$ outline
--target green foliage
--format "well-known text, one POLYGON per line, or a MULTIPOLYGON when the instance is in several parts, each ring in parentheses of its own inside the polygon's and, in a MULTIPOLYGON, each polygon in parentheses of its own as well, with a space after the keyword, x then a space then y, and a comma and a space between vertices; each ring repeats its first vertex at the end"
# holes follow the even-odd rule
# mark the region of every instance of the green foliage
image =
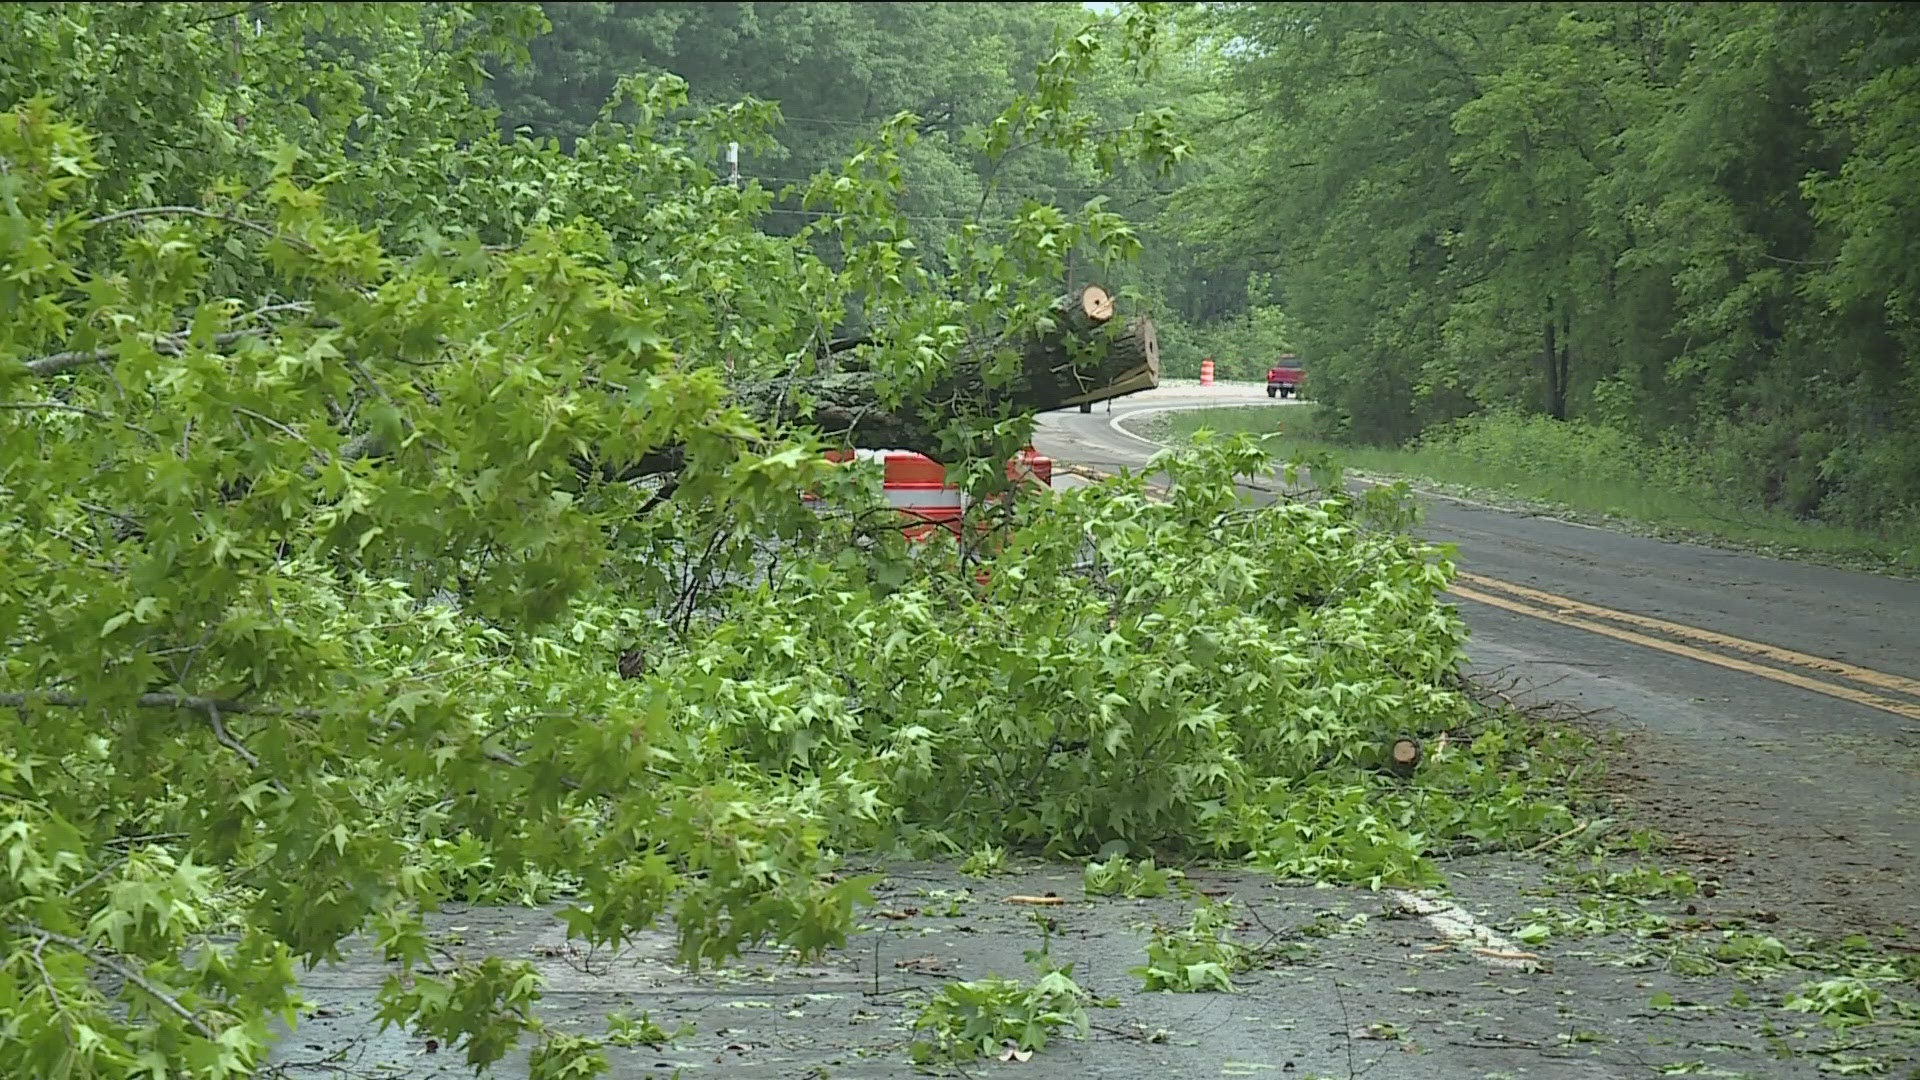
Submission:
POLYGON ((1421 436, 1417 448, 1473 460, 1489 471, 1518 475, 1539 474, 1556 477, 1572 483, 1642 485, 1668 491, 1713 494, 1719 486, 1698 455, 1677 444, 1652 445, 1613 426, 1578 420, 1560 421, 1537 415, 1498 410, 1432 428, 1421 436))
MULTIPOLYGON (((1164 146, 1168 159, 1184 158, 1160 90, 1132 77, 1134 56, 1148 54, 1159 20, 1153 4, 1100 19, 1125 44, 1105 49, 1085 7, 1061 3, 982 3, 959 6, 892 3, 744 3, 731 5, 543 4, 553 31, 531 43, 528 64, 497 63, 488 95, 500 106, 502 127, 567 143, 591 135, 620 80, 671 73, 686 81, 694 106, 709 107, 747 99, 773 104, 780 121, 761 138, 741 141, 740 173, 780 196, 765 223, 770 232, 795 233, 821 214, 801 198, 808 178, 856 153, 865 134, 906 113, 916 140, 900 154, 900 207, 914 243, 936 261, 952 238, 970 228, 992 228, 1035 204, 1068 209, 1115 197, 1133 206, 1155 197, 1157 169, 1128 154, 1148 142, 1164 146), (1069 100, 1048 89, 1068 79, 1086 88, 1069 100)), ((1097 245, 1078 249, 1081 270, 1123 272, 1099 262, 1097 245)))
POLYGON ((1851 528, 1798 520, 1778 510, 1766 510, 1746 487, 1754 474, 1746 455, 1762 452, 1743 438, 1705 450, 1670 439, 1658 442, 1628 433, 1625 426, 1586 420, 1559 421, 1499 408, 1430 428, 1409 446, 1394 448, 1356 446, 1338 441, 1330 410, 1316 407, 1246 406, 1180 412, 1152 418, 1144 427, 1159 430, 1164 441, 1186 442, 1200 429, 1261 434, 1270 453, 1281 459, 1323 454, 1354 469, 1378 476, 1429 479, 1490 495, 1550 504, 1576 515, 1629 523, 1667 535, 1717 538, 1772 552, 1816 554, 1847 564, 1910 572, 1920 567, 1920 522, 1891 517, 1873 528, 1851 528))
POLYGON ((1151 858, 1135 863, 1123 855, 1116 855, 1104 862, 1090 861, 1083 870, 1083 889, 1088 896, 1119 896, 1127 898, 1157 898, 1167 896, 1184 875, 1176 869, 1157 867, 1151 858))
MULTIPOLYGON (((14 5, 0 17, 0 564, 0 999, 0 1071, 13 1076, 252 1075, 263 1062, 269 1020, 297 1013, 293 962, 324 962, 365 929, 392 966, 381 1018, 442 1039, 481 1067, 531 1040, 540 1075, 583 1076, 604 1069, 596 1045, 545 1028, 533 971, 496 957, 436 965, 423 918, 442 902, 567 898, 570 934, 608 943, 670 917, 687 963, 719 962, 757 939, 812 953, 843 941, 872 878, 833 875, 837 839, 857 839, 893 813, 872 774, 768 768, 733 753, 760 725, 708 731, 696 717, 785 716, 785 684, 698 670, 761 627, 743 583, 778 564, 794 588, 850 571, 832 560, 869 542, 864 485, 826 463, 806 412, 750 413, 731 387, 810 371, 817 345, 854 307, 877 334, 860 359, 906 401, 943 376, 962 343, 1031 324, 1055 295, 1069 248, 1123 256, 1134 240, 1112 213, 1023 208, 998 238, 957 234, 944 277, 919 261, 895 203, 910 130, 888 125, 845 165, 806 184, 817 223, 793 237, 757 228, 769 196, 717 183, 709 149, 766 123, 764 108, 690 109, 681 82, 621 83, 622 110, 571 149, 494 137, 470 94, 487 56, 513 56, 538 16, 525 6, 276 5, 252 28, 209 5, 14 5), (841 516, 807 510, 808 491, 848 508, 841 516)), ((949 434, 993 461, 1027 434, 983 397, 949 434)), ((1034 85, 1070 111, 1075 74, 1108 47, 1091 31, 1034 85)), ((1044 121, 1017 110, 1005 130, 1025 138, 1044 121)), ((897 540, 873 564, 909 567, 897 540)))
POLYGON ((1844 1027, 1873 1022, 1885 996, 1880 990, 1857 978, 1840 977, 1805 983, 1785 999, 1783 1007, 1789 1010, 1816 1014, 1832 1027, 1844 1027))
POLYGON ((1633 898, 1688 899, 1698 895, 1700 891, 1699 883, 1685 871, 1664 871, 1655 867, 1640 865, 1621 870, 1611 870, 1597 863, 1593 868, 1567 875, 1573 887, 1603 896, 1633 898))
POLYGON ((1006 1044, 1021 1052, 1039 1051, 1065 1028, 1085 1039, 1089 1028, 1086 1006, 1089 996, 1072 978, 1072 964, 1059 967, 1045 966, 1037 979, 1030 983, 990 976, 980 980, 949 983, 928 1001, 914 1022, 914 1031, 924 1034, 910 1045, 913 1061, 924 1064, 965 1061, 999 1055, 1006 1044))
POLYGON ((616 1011, 608 1017, 608 1030, 606 1041, 612 1045, 627 1047, 639 1045, 660 1046, 693 1033, 694 1027, 689 1023, 670 1033, 653 1020, 648 1012, 644 1012, 636 1019, 622 1012, 616 1011))
POLYGON ((988 844, 975 849, 959 866, 960 873, 975 877, 989 877, 1006 872, 1007 849, 1003 846, 988 844))
POLYGON ((529 1064, 529 1080, 587 1080, 605 1074, 610 1068, 599 1041, 591 1038, 564 1034, 553 1034, 544 1039, 531 1052, 529 1064))
POLYGON ((1250 955, 1244 946, 1232 939, 1230 909, 1226 904, 1206 903, 1194 910, 1186 927, 1172 930, 1156 926, 1147 948, 1147 963, 1131 971, 1143 979, 1143 989, 1148 991, 1195 992, 1234 992, 1231 975, 1250 966, 1250 955))
POLYGON ((1365 528, 1361 505, 1343 496, 1254 507, 1233 480, 1263 458, 1244 440, 1157 461, 1175 478, 1167 500, 1149 499, 1139 478, 1077 489, 1023 507, 1004 547, 986 564, 987 582, 969 584, 953 548, 929 548, 930 576, 894 584, 864 559, 845 558, 738 596, 728 635, 701 647, 671 673, 687 686, 718 677, 769 686, 749 711, 716 713, 706 738, 763 767, 859 778, 879 813, 846 821, 854 835, 894 834, 935 852, 1014 842, 1061 854, 1093 851, 1114 840, 1254 858, 1288 875, 1378 883, 1428 880, 1427 846, 1442 836, 1497 836, 1567 825, 1566 810, 1540 800, 1553 769, 1531 759, 1534 734, 1481 715, 1452 682, 1465 630, 1439 598, 1447 568, 1405 534, 1365 528), (1400 785, 1373 771, 1378 746, 1404 730, 1437 731, 1489 727, 1433 755, 1423 784, 1400 785), (1000 629, 1026 627, 1017 641, 1000 629))

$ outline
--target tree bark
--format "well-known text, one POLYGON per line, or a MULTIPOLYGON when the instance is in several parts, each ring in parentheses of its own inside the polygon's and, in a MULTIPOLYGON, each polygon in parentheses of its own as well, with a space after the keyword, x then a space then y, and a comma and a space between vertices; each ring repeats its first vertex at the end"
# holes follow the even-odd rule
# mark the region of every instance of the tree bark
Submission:
POLYGON ((1021 364, 1013 380, 996 385, 985 377, 995 346, 985 345, 958 363, 953 373, 924 397, 890 412, 878 406, 878 374, 856 370, 782 380, 736 390, 737 397, 761 419, 812 422, 830 437, 859 448, 910 450, 938 458, 942 454, 941 431, 959 417, 1004 408, 1016 413, 1035 413, 1122 396, 1157 386, 1160 368, 1156 331, 1148 318, 1116 323, 1111 297, 1095 285, 1055 305, 1055 329, 1019 343, 1021 364))
MULTIPOLYGON (((940 460, 950 452, 940 436, 957 418, 1004 409, 1012 413, 1036 413, 1122 396, 1158 386, 1160 366, 1157 338, 1151 319, 1116 320, 1112 296, 1096 285, 1055 302, 1053 330, 1015 343, 1022 361, 1013 379, 995 384, 985 370, 1003 342, 984 342, 960 359, 951 375, 921 398, 889 411, 881 407, 878 386, 882 377, 871 371, 837 371, 735 387, 735 400, 762 421, 816 425, 829 439, 857 448, 914 451, 940 460)), ((683 459, 679 448, 663 448, 618 468, 601 468, 603 478, 631 479, 677 471, 683 459)))
POLYGON ((1548 299, 1546 317, 1543 324, 1543 357, 1545 369, 1547 412, 1554 419, 1565 419, 1565 390, 1560 377, 1561 361, 1556 342, 1557 328, 1552 300, 1548 299))

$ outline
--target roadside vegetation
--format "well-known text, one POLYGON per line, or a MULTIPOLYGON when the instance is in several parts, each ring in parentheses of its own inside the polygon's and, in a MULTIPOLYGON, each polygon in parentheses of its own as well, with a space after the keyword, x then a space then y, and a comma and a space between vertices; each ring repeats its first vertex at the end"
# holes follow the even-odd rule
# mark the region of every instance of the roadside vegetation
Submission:
POLYGON ((1143 434, 1179 445, 1189 444, 1201 431, 1254 436, 1274 459, 1327 455, 1348 470, 1372 476, 1434 482, 1444 489, 1541 506, 1572 516, 1670 536, 1726 542, 1780 556, 1812 559, 1906 575, 1920 574, 1920 524, 1904 520, 1868 530, 1801 518, 1747 498, 1742 463, 1726 454, 1702 456, 1676 445, 1652 445, 1602 424, 1504 412, 1472 416, 1432 429, 1404 447, 1358 446, 1335 437, 1329 408, 1308 403, 1297 407, 1253 405, 1155 414, 1138 422, 1143 434))

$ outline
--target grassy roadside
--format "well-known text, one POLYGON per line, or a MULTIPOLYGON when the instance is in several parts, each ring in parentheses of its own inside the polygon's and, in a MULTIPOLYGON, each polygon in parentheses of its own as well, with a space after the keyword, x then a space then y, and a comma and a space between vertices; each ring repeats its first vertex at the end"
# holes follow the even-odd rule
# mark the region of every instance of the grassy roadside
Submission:
POLYGON ((1407 479, 1429 490, 1459 494, 1660 537, 1723 544, 1770 555, 1911 577, 1920 576, 1920 530, 1873 532, 1800 520, 1774 510, 1733 504, 1708 490, 1647 475, 1630 475, 1633 466, 1607 459, 1604 451, 1581 447, 1573 437, 1555 446, 1511 445, 1495 456, 1428 446, 1400 449, 1341 446, 1312 437, 1314 406, 1266 406, 1254 405, 1162 413, 1143 419, 1135 428, 1138 434, 1172 444, 1185 443, 1202 427, 1218 433, 1246 432, 1267 437, 1266 444, 1279 459, 1298 452, 1329 453, 1348 470, 1370 476, 1407 479), (1595 458, 1593 469, 1581 467, 1583 451, 1595 458))

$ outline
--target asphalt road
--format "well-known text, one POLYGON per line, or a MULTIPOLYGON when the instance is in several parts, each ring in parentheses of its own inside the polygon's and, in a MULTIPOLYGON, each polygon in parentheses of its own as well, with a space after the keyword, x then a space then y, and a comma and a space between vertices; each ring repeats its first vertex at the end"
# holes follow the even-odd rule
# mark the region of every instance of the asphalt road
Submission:
MULTIPOLYGON (((1754 902, 1788 912, 1812 930, 1920 928, 1920 653, 1920 583, 1636 536, 1474 502, 1423 493, 1423 536, 1454 547, 1460 578, 1454 593, 1473 633, 1472 654, 1478 672, 1514 683, 1518 698, 1570 704, 1630 738, 1614 769, 1623 795, 1685 850, 1718 861, 1745 884, 1754 902)), ((1097 406, 1091 415, 1068 410, 1043 416, 1035 446, 1056 460, 1104 471, 1141 465, 1158 448, 1136 434, 1147 415, 1170 409, 1270 403, 1260 385, 1170 386, 1097 406)))
MULTIPOLYGON (((1115 1080, 1247 1077, 1395 1080, 1623 1080, 1676 1072, 1783 1080, 1817 1080, 1823 1058, 1804 1052, 1779 1057, 1764 1038, 1769 1022, 1787 1029, 1804 1018, 1775 1009, 1718 1007, 1744 988, 1729 972, 1685 978, 1635 958, 1639 944, 1615 935, 1549 944, 1539 970, 1493 966, 1475 949, 1451 945, 1384 895, 1359 889, 1287 886, 1255 873, 1196 869, 1189 882, 1206 897, 1233 903, 1236 942, 1261 950, 1262 962, 1233 977, 1235 993, 1149 993, 1131 970, 1142 963, 1150 925, 1184 925, 1196 898, 1133 900, 1084 896, 1077 867, 1020 861, 1007 876, 983 880, 958 875, 950 864, 885 863, 878 908, 845 947, 803 964, 775 949, 753 949, 723 970, 692 973, 674 964, 671 933, 645 930, 619 950, 592 950, 570 940, 552 909, 468 908, 430 917, 430 939, 467 960, 490 954, 530 964, 544 979, 539 1013, 560 1032, 597 1034, 616 1010, 684 1034, 663 1045, 608 1046, 609 1077, 720 1077, 747 1080, 889 1080, 912 1077, 1044 1076, 1115 1080), (1101 1003, 1089 1005, 1087 1038, 1060 1037, 1025 1062, 978 1061, 921 1070, 908 1063, 921 1003, 956 980, 1035 977, 1024 953, 1041 950, 1101 1003), (1010 896, 1057 899, 1043 908, 1012 902, 1010 896)), ((388 967, 364 940, 342 960, 304 975, 305 1016, 274 1057, 286 1080, 450 1080, 472 1076, 459 1049, 375 1021, 388 967)), ((1458 903, 1489 923, 1522 920, 1534 873, 1510 859, 1479 858, 1459 876, 1458 903)), ((521 1080, 531 1073, 523 1051, 500 1063, 497 1080, 521 1080)), ((1757 998, 1778 993, 1746 985, 1757 998)))

